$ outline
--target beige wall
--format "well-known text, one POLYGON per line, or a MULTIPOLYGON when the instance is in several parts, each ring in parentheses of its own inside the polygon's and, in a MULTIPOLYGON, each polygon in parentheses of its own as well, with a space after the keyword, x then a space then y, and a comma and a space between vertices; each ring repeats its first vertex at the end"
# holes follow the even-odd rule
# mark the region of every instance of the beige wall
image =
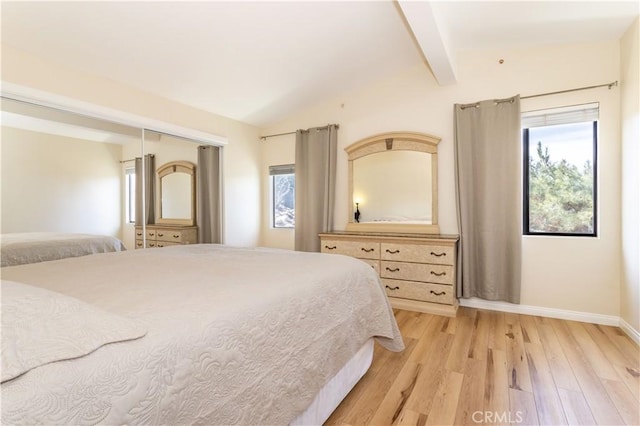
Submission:
POLYGON ((640 34, 639 30, 640 20, 636 20, 635 24, 630 28, 624 36, 621 43, 621 106, 622 128, 622 277, 620 305, 622 318, 640 334, 640 181, 640 34))
MULTIPOLYGON (((440 88, 424 66, 419 66, 371 85, 367 89, 344 95, 314 109, 302 112, 264 131, 266 135, 332 123, 340 123, 335 220, 336 229, 344 229, 348 220, 347 161, 343 148, 362 138, 379 133, 404 130, 427 133, 443 138, 439 146, 439 221, 442 233, 457 233, 454 181, 453 126, 453 104, 508 97, 518 93, 523 96, 611 82, 619 79, 620 46, 618 41, 533 48, 517 50, 489 50, 463 53, 458 56, 458 84, 440 88)), ((522 304, 608 315, 619 315, 620 285, 620 88, 609 90, 605 88, 523 100, 522 111, 600 101, 599 202, 599 238, 523 237, 522 304)), ((263 155, 261 174, 265 183, 270 161, 293 162, 293 137, 276 138, 262 143, 263 155)), ((269 228, 269 221, 263 220, 261 245, 292 247, 293 236, 269 228)), ((269 197, 263 197, 262 211, 268 211, 269 197)))
POLYGON ((259 237, 259 228, 260 192, 258 166, 259 145, 257 128, 234 120, 200 110, 123 85, 114 81, 81 72, 57 63, 46 61, 2 44, 2 81, 20 85, 85 102, 193 129, 226 137, 229 142, 223 151, 224 208, 225 215, 224 224, 225 242, 232 245, 251 246, 257 244, 259 237))
POLYGON ((122 149, 120 145, 87 141, 6 127, 2 127, 0 149, 2 153, 1 174, 2 220, 2 232, 70 232, 104 234, 122 238, 121 219, 121 169, 119 161, 122 149))

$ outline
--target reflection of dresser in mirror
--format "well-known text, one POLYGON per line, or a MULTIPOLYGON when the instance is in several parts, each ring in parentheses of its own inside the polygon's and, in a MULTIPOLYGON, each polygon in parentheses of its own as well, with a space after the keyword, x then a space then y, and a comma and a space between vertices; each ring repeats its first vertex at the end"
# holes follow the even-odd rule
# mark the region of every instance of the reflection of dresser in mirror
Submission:
MULTIPOLYGON (((198 242, 198 236, 195 215, 195 164, 185 161, 174 161, 165 164, 157 169, 159 202, 159 216, 154 224, 146 225, 146 247, 162 247, 174 245, 194 244, 198 242)), ((143 226, 136 226, 136 248, 143 248, 143 226)))
POLYGON ((455 316, 458 304, 456 296, 456 263, 458 236, 439 235, 437 192, 437 146, 440 139, 424 133, 393 132, 366 138, 347 147, 349 174, 349 204, 350 218, 346 231, 320 234, 322 252, 347 255, 358 258, 369 264, 380 276, 391 304, 395 308, 455 316))

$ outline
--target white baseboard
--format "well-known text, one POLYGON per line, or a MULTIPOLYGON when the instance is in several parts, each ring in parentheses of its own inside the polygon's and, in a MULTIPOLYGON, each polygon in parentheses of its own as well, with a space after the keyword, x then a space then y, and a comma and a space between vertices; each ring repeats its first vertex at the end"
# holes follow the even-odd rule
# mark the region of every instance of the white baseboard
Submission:
POLYGON ((497 311, 554 318, 577 321, 619 327, 634 341, 640 345, 640 332, 634 328, 624 320, 618 316, 614 316, 559 309, 535 306, 514 304, 506 302, 491 301, 475 298, 463 298, 459 300, 460 306, 497 311))
POLYGON ((636 330, 628 323, 623 319, 621 317, 619 326, 636 344, 640 345, 640 331, 636 330))

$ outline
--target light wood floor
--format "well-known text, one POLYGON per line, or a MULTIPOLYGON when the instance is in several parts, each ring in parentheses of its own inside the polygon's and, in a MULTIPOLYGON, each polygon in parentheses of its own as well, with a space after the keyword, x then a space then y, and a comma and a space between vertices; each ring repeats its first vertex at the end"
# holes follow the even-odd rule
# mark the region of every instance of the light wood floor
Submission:
POLYGON ((326 422, 330 425, 390 425, 395 424, 418 425, 429 424, 446 425, 509 424, 559 425, 564 424, 639 425, 640 353, 638 346, 618 328, 570 321, 465 308, 460 308, 456 319, 400 310, 394 311, 407 348, 401 353, 392 353, 376 345, 373 364, 368 372, 326 422))

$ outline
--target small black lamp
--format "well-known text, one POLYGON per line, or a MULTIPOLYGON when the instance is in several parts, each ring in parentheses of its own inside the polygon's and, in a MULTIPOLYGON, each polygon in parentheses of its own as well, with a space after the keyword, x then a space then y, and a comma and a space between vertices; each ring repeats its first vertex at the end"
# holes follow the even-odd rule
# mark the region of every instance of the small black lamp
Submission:
POLYGON ((359 223, 360 214, 359 207, 359 202, 355 202, 356 206, 356 209, 354 214, 354 218, 356 223, 359 223))

